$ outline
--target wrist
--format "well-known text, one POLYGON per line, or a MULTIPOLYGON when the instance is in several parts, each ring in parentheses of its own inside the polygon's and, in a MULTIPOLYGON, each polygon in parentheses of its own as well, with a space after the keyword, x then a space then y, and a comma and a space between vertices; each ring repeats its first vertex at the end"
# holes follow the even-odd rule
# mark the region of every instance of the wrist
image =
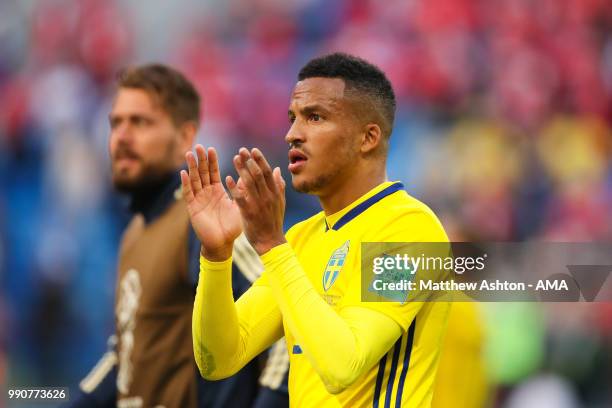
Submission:
POLYGON ((284 236, 275 239, 259 243, 254 244, 253 246, 255 250, 260 256, 268 252, 275 247, 286 243, 287 242, 284 236))
POLYGON ((233 245, 212 249, 205 249, 204 246, 201 246, 200 255, 209 261, 214 262, 222 262, 228 260, 232 255, 233 249, 233 245))

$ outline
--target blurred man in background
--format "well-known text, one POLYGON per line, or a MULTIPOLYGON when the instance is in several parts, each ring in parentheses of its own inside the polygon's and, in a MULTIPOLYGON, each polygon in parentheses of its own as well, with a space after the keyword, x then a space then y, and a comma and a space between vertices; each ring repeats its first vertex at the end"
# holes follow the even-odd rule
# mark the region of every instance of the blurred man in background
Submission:
MULTIPOLYGON (((258 367, 253 364, 247 366, 233 377, 221 382, 205 382, 198 378, 193 356, 191 336, 191 317, 198 272, 199 244, 191 230, 184 203, 180 199, 180 182, 177 172, 181 166, 185 152, 191 149, 199 126, 200 112, 200 98, 194 87, 181 73, 162 65, 146 65, 125 70, 119 77, 118 90, 110 115, 110 152, 112 164, 112 180, 116 189, 130 196, 133 217, 124 233, 120 248, 116 293, 116 335, 111 338, 111 349, 80 384, 81 393, 72 405, 85 407, 106 406, 131 407, 246 407, 252 404, 257 391, 258 367)), ((262 269, 256 255, 244 239, 236 247, 235 266, 232 278, 234 295, 239 296, 262 269)))

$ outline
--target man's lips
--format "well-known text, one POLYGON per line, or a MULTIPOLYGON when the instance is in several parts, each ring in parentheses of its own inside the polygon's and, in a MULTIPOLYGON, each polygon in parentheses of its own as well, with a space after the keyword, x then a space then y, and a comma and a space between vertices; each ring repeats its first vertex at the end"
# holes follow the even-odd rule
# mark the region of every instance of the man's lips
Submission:
POLYGON ((299 171, 305 164, 308 159, 306 155, 302 152, 296 149, 290 149, 288 155, 289 161, 288 170, 292 173, 299 171))
POLYGON ((139 158, 131 155, 120 155, 116 157, 115 157, 113 161, 114 166, 117 166, 121 168, 126 167, 131 167, 135 165, 135 163, 140 162, 139 158))
POLYGON ((119 149, 115 154, 113 158, 114 161, 131 161, 140 160, 140 159, 139 155, 130 150, 124 149, 119 149))

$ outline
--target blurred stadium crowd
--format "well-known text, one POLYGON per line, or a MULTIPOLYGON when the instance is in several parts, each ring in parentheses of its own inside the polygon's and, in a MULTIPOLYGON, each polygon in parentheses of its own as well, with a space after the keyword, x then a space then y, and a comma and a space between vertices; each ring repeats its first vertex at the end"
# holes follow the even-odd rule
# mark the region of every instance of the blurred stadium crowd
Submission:
MULTIPOLYGON (((335 49, 357 54, 379 65, 388 74, 397 92, 398 108, 389 163, 390 178, 403 180, 409 192, 435 208, 453 240, 510 240, 607 241, 612 240, 612 3, 608 0, 365 0, 347 1, 301 0, 290 2, 280 0, 187 2, 41 1, 0 1, 0 274, 0 384, 30 385, 75 385, 105 349, 105 341, 113 327, 112 304, 117 243, 127 217, 124 200, 112 191, 109 177, 107 116, 112 102, 114 75, 124 65, 156 60, 182 69, 197 85, 205 98, 200 142, 218 147, 223 162, 241 145, 261 147, 286 174, 286 108, 298 70, 309 58, 335 49)), ((487 342, 485 352, 497 403, 516 408, 539 398, 556 407, 612 406, 612 304, 481 304, 487 342)), ((319 210, 314 200, 292 194, 288 199, 288 224, 319 210)))

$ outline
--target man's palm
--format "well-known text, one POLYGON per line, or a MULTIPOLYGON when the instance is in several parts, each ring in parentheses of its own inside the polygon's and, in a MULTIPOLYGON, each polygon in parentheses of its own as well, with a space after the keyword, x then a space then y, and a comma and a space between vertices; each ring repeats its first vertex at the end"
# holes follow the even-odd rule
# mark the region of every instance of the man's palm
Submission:
POLYGON ((191 151, 186 154, 186 159, 188 166, 188 172, 182 170, 181 175, 183 194, 188 210, 192 225, 206 252, 212 253, 231 246, 233 242, 241 233, 242 227, 239 209, 236 205, 228 196, 220 181, 220 176, 216 153, 213 148, 209 148, 208 157, 202 145, 197 145, 196 150, 199 163, 197 163, 195 157, 191 151))

